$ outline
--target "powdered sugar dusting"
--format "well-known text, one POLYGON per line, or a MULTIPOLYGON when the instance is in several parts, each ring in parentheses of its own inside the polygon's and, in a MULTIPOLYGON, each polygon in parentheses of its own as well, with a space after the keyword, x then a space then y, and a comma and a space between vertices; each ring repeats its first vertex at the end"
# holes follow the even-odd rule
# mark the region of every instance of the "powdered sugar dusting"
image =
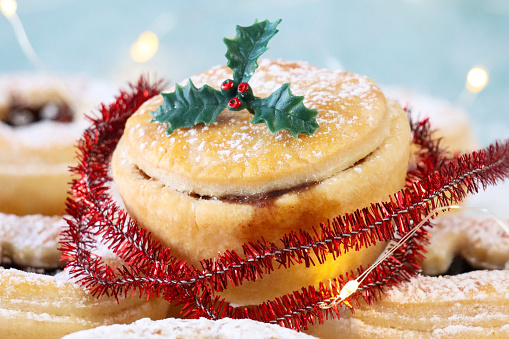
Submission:
POLYGON ((17 264, 23 266, 39 267, 44 268, 46 267, 51 268, 58 266, 61 253, 57 250, 59 235, 62 229, 66 224, 65 220, 61 217, 53 217, 38 215, 19 216, 0 213, 0 256, 5 257, 17 264))
POLYGON ((88 124, 85 120, 78 121, 74 123, 63 123, 43 120, 29 125, 14 128, 0 122, 0 134, 4 140, 8 140, 10 144, 14 145, 18 144, 35 149, 40 148, 46 148, 61 145, 73 144, 77 141, 88 124))
POLYGON ((100 337, 108 338, 112 339, 117 338, 155 338, 165 338, 169 339, 186 338, 214 338, 218 339, 237 338, 244 338, 242 337, 257 339, 270 338, 274 339, 281 338, 314 338, 312 336, 276 325, 267 324, 248 319, 239 319, 237 320, 226 318, 214 321, 203 318, 197 319, 177 319, 171 318, 155 321, 145 318, 128 325, 115 325, 98 327, 94 329, 77 332, 66 336, 62 339, 83 339, 87 338, 94 339, 100 337))
MULTIPOLYGON (((255 95, 263 97, 272 93, 284 83, 291 83, 290 88, 294 95, 304 96, 304 104, 309 108, 314 108, 320 110, 316 120, 320 126, 316 134, 309 138, 315 138, 322 134, 332 133, 337 134, 336 140, 353 138, 355 134, 349 126, 360 126, 364 124, 371 127, 377 123, 371 114, 373 109, 380 104, 380 97, 378 93, 378 87, 368 78, 354 74, 318 68, 303 62, 290 63, 280 60, 275 63, 269 60, 260 60, 258 69, 250 81, 255 95), (362 117, 345 113, 354 107, 362 117)), ((270 134, 264 124, 250 125, 245 123, 251 119, 251 115, 243 116, 239 111, 235 114, 227 114, 223 112, 218 119, 221 124, 238 128, 246 133, 225 134, 223 139, 216 142, 212 145, 207 141, 201 138, 201 133, 205 132, 211 127, 201 125, 190 128, 181 128, 174 131, 169 144, 176 143, 184 149, 194 149, 201 152, 213 150, 219 155, 218 162, 229 161, 233 158, 239 162, 261 154, 257 151, 268 147, 263 140, 253 137, 258 134, 265 135, 270 134)), ((202 74, 194 76, 192 80, 198 88, 206 84, 217 87, 221 82, 231 77, 229 71, 224 67, 217 66, 202 74)), ((284 147, 302 143, 302 138, 295 139, 283 131, 268 139, 271 144, 274 139, 284 147)), ((304 154, 300 155, 303 159, 308 156, 315 158, 320 157, 325 154, 312 153, 308 155, 304 154)), ((161 138, 167 138, 161 124, 157 130, 161 138)), ((142 106, 140 114, 147 113, 142 106)), ((204 157, 199 157, 200 161, 204 161, 204 157)), ((190 159, 198 159, 195 155, 190 159)), ((218 121, 211 125, 217 125, 218 121)))
MULTIPOLYGON (((459 214, 455 214, 453 215, 445 216, 438 219, 438 225, 433 231, 433 233, 459 233, 463 234, 465 239, 469 239, 469 241, 473 246, 486 249, 492 252, 506 253, 506 259, 509 263, 509 235, 499 226, 494 218, 486 217, 470 217, 459 214)), ((505 224, 509 225, 509 220, 505 220, 505 224)))
MULTIPOLYGON (((452 338, 450 337, 459 338, 478 338, 497 337, 494 333, 495 329, 488 328, 481 326, 452 325, 444 328, 437 329, 432 331, 433 338, 452 338)), ((500 328, 500 333, 505 333, 504 336, 505 337, 509 336, 509 325, 505 325, 500 328)))
POLYGON ((490 298, 489 291, 493 289, 497 291, 505 298, 509 298, 509 271, 503 270, 496 270, 492 271, 474 271, 454 276, 436 277, 418 276, 396 288, 389 289, 386 295, 389 302, 401 303, 403 304, 430 301, 434 300, 443 302, 448 301, 459 301, 468 299, 483 300, 490 298))
MULTIPOLYGON (((501 269, 509 265, 509 235, 497 223, 495 219, 488 217, 474 217, 466 215, 465 212, 444 215, 437 219, 436 225, 431 230, 430 244, 427 246, 428 252, 422 266, 425 273, 433 275, 439 274, 443 272, 447 269, 454 257, 462 257, 468 261, 473 267, 488 269, 501 269)), ((509 225, 509 219, 504 222, 509 225)))
MULTIPOLYGON (((250 82, 255 95, 262 96, 267 96, 278 89, 283 83, 291 83, 290 89, 294 95, 304 96, 304 104, 310 108, 319 108, 336 104, 343 104, 347 107, 342 98, 354 99, 356 105, 359 105, 368 110, 373 108, 373 103, 378 99, 372 92, 378 88, 371 80, 366 77, 355 74, 318 68, 303 62, 294 62, 295 66, 290 68, 281 66, 288 64, 281 60, 276 60, 281 64, 273 63, 269 60, 264 59, 259 62, 260 69, 255 72, 250 82), (335 84, 340 84, 338 89, 331 91, 331 87, 335 84)), ((232 75, 222 67, 217 66, 207 72, 191 78, 197 87, 208 83, 213 86, 216 81, 217 85, 232 75)), ((333 112, 337 115, 337 111, 333 112)))

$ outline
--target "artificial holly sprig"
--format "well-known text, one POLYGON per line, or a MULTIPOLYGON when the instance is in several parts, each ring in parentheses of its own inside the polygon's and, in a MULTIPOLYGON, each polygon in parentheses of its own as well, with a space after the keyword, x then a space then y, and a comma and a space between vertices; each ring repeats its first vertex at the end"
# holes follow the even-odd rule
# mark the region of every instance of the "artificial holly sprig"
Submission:
POLYGON ((316 121, 317 110, 306 108, 303 103, 304 97, 292 95, 289 83, 284 84, 267 98, 261 98, 253 95, 253 91, 248 83, 258 66, 258 58, 268 49, 267 45, 270 40, 278 31, 276 27, 281 21, 270 22, 266 20, 247 27, 236 26, 237 36, 232 39, 224 39, 227 49, 226 57, 228 61, 227 66, 233 71, 233 79, 227 79, 221 85, 221 89, 217 90, 207 84, 198 89, 190 79, 188 84, 184 86, 176 85, 174 92, 162 94, 164 100, 157 110, 152 112, 153 120, 170 125, 165 132, 169 135, 179 127, 191 127, 200 123, 208 125, 214 122, 219 114, 226 108, 235 111, 245 109, 254 115, 251 124, 265 123, 269 129, 274 134, 281 130, 288 130, 295 139, 301 133, 312 135, 319 127, 316 121))

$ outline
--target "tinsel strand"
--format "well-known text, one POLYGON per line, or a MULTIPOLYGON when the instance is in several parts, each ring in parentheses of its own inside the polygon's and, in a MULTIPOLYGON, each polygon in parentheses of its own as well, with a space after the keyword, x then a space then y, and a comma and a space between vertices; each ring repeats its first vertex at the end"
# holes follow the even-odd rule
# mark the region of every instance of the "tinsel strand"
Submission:
MULTIPOLYGON (((486 150, 449 161, 432 138, 427 122, 412 123, 414 142, 420 149, 418 160, 407 181, 407 189, 390 197, 390 201, 377 204, 322 224, 319 231, 312 235, 302 231, 290 233, 281 239, 283 247, 261 240, 244 245, 244 258, 232 251, 227 251, 215 258, 203 260, 201 271, 171 256, 170 249, 163 247, 116 206, 107 193, 109 158, 122 132, 125 121, 147 98, 158 93, 158 88, 148 86, 142 79, 133 90, 133 96, 123 92, 116 102, 108 107, 102 106, 102 117, 93 121, 93 127, 86 132, 80 143, 78 157, 81 163, 73 170, 82 177, 74 181, 73 188, 75 200, 68 202, 68 211, 73 217, 62 241, 63 256, 70 260, 71 273, 78 278, 96 295, 105 294, 117 296, 138 290, 141 295, 163 294, 168 301, 177 300, 184 305, 184 311, 188 316, 216 318, 230 316, 235 318, 246 317, 280 324, 297 329, 303 328, 317 319, 321 322, 324 316, 338 316, 338 312, 318 310, 316 304, 336 293, 321 283, 318 290, 312 286, 254 307, 235 308, 213 293, 222 291, 230 280, 233 285, 241 285, 243 280, 253 280, 274 270, 273 262, 286 266, 294 263, 315 264, 310 254, 314 254, 319 263, 323 263, 329 253, 335 258, 350 250, 369 246, 377 241, 385 241, 404 234, 422 219, 423 214, 438 205, 444 206, 462 199, 465 195, 508 175, 507 141, 501 145, 497 144, 486 150), (102 242, 107 243, 128 265, 114 270, 92 254, 95 238, 102 235, 102 242)), ((419 268, 416 261, 423 248, 425 232, 417 232, 412 240, 368 276, 367 281, 351 299, 357 306, 359 296, 369 303, 377 299, 381 288, 390 283, 397 283, 414 275, 419 268)), ((346 276, 329 280, 329 285, 339 288, 356 275, 352 273, 346 276)))

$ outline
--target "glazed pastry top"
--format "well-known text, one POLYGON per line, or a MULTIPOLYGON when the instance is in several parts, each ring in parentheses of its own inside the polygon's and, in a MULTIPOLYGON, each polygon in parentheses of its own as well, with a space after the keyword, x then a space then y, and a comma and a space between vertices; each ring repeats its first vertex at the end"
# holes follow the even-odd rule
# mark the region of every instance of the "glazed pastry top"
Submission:
MULTIPOLYGON (((250 83, 256 96, 268 96, 283 83, 291 83, 290 88, 294 95, 304 96, 305 107, 318 109, 317 123, 321 126, 313 136, 301 134, 297 140, 285 130, 273 135, 264 124, 250 124, 253 115, 246 111, 235 112, 223 111, 214 123, 208 126, 200 124, 191 128, 180 128, 169 136, 164 133, 168 125, 150 121, 152 112, 162 103, 162 96, 157 97, 147 102, 128 120, 124 134, 128 147, 129 157, 147 175, 176 190, 214 197, 233 195, 251 195, 297 187, 326 179, 355 164, 375 150, 388 135, 390 122, 383 93, 370 79, 354 74, 320 69, 305 63, 262 60, 250 83)), ((206 83, 217 89, 224 80, 231 78, 230 70, 225 67, 216 67, 191 79, 198 88, 206 83)))

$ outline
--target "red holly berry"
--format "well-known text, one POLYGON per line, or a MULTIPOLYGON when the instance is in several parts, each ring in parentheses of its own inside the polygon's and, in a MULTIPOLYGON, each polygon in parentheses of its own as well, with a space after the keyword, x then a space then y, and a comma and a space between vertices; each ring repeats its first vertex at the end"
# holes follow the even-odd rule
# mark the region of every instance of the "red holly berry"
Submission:
POLYGON ((249 86, 248 83, 244 82, 240 83, 238 87, 238 91, 241 93, 243 93, 249 90, 249 86))
POLYGON ((225 80, 222 84, 221 86, 223 90, 227 91, 233 88, 234 84, 232 80, 225 80))
POLYGON ((228 106, 233 109, 237 109, 241 107, 242 105, 242 104, 238 98, 233 98, 228 102, 228 106))

